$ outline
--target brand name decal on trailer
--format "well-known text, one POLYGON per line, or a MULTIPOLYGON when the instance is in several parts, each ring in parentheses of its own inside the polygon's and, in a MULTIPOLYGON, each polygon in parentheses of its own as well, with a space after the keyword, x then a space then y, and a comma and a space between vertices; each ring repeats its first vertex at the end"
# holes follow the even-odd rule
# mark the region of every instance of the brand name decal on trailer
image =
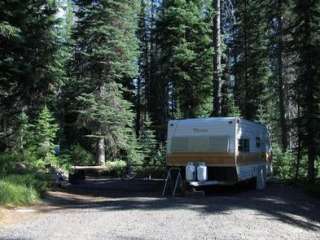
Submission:
POLYGON ((194 128, 193 127, 193 131, 197 133, 199 133, 208 132, 208 129, 194 128))

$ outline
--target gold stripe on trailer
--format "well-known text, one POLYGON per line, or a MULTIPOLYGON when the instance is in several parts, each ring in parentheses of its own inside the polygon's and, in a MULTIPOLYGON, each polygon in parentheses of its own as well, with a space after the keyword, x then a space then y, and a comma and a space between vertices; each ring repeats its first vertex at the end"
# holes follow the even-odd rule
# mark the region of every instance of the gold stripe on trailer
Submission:
POLYGON ((236 159, 237 165, 242 165, 259 164, 266 163, 267 157, 267 153, 263 152, 264 153, 245 153, 241 152, 237 154, 236 159))
POLYGON ((167 155, 167 166, 186 166, 190 162, 204 162, 208 166, 227 166, 244 165, 257 164, 266 163, 267 159, 269 158, 268 153, 245 153, 241 152, 236 155, 236 162, 235 159, 234 153, 173 153, 167 155))
POLYGON ((203 162, 208 166, 235 166, 235 164, 234 153, 173 153, 167 155, 167 165, 170 166, 185 166, 190 162, 203 162))

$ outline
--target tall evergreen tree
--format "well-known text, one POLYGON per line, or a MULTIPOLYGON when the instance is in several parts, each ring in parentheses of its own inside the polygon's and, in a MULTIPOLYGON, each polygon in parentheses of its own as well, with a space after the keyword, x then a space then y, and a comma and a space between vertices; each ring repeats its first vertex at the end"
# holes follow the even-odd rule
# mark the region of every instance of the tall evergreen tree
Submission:
POLYGON ((140 129, 143 124, 144 119, 147 113, 146 110, 147 101, 146 94, 146 85, 148 82, 150 77, 149 73, 150 73, 149 67, 150 69, 150 21, 149 14, 150 8, 147 0, 141 0, 139 18, 139 26, 138 30, 139 44, 140 55, 138 65, 139 63, 139 75, 137 79, 136 90, 136 133, 139 138, 140 129))
POLYGON ((123 94, 122 85, 128 86, 128 78, 131 82, 137 71, 135 63, 137 59, 137 40, 136 36, 137 22, 138 1, 127 1, 101 0, 97 1, 80 0, 75 1, 76 7, 76 23, 73 36, 75 42, 74 73, 75 82, 73 83, 73 87, 80 96, 78 99, 79 119, 86 123, 84 126, 89 131, 88 135, 96 139, 97 155, 97 164, 103 164, 105 160, 105 151, 115 153, 119 151, 129 144, 127 140, 130 139, 133 117, 130 111, 128 102, 123 99, 123 94))
MULTIPOLYGON (((62 149, 68 147, 68 145, 73 145, 68 140, 67 136, 69 132, 70 126, 66 127, 65 124, 66 113, 69 113, 69 98, 74 91, 72 88, 72 68, 73 48, 74 42, 72 38, 72 30, 74 22, 74 8, 72 0, 63 0, 60 4, 60 11, 61 19, 58 30, 57 28, 59 43, 60 41, 61 46, 58 52, 58 60, 61 67, 61 83, 57 92, 57 103, 55 107, 55 113, 59 121, 61 128, 59 132, 59 142, 62 149), (67 131, 67 133, 64 132, 67 131)), ((71 128, 75 132, 74 127, 71 128)))
POLYGON ((172 117, 195 117, 203 115, 208 115, 211 107, 208 107, 211 101, 210 97, 212 82, 212 63, 213 55, 211 35, 212 35, 211 18, 211 2, 199 0, 187 1, 182 0, 180 1, 164 1, 161 14, 157 23, 157 38, 161 50, 159 61, 159 70, 162 82, 165 87, 170 98, 166 98, 170 103, 170 107, 173 113, 172 117))
POLYGON ((236 48, 236 61, 234 66, 235 82, 235 93, 237 105, 239 106, 243 116, 248 119, 257 119, 259 106, 265 106, 266 96, 265 90, 266 88, 266 84, 270 76, 270 70, 268 66, 268 62, 267 35, 266 5, 268 1, 245 0, 237 2, 237 23, 234 32, 235 36, 233 48, 236 48))
POLYGON ((222 113, 222 62, 221 64, 222 58, 222 47, 221 26, 222 26, 221 21, 221 15, 223 0, 213 0, 213 8, 214 12, 213 23, 213 42, 214 55, 213 64, 213 115, 216 116, 220 116, 222 113))
POLYGON ((154 131, 151 128, 151 122, 148 116, 148 114, 145 120, 144 119, 144 123, 142 126, 141 131, 139 135, 139 142, 141 146, 141 150, 144 156, 144 163, 145 165, 152 164, 152 163, 157 164, 154 160, 155 155, 157 152, 157 144, 154 131))
POLYGON ((29 0, 24 1, 0 1, 0 106, 1 112, 0 117, 1 123, 0 130, 1 134, 0 143, 3 151, 6 148, 16 147, 21 143, 17 142, 12 142, 12 136, 19 135, 19 127, 20 123, 18 115, 23 111, 30 117, 30 121, 33 121, 44 104, 54 101, 54 97, 60 81, 61 66, 57 60, 57 53, 60 45, 56 34, 56 28, 58 21, 56 14, 58 10, 58 6, 55 0, 48 1, 44 0, 35 1, 29 0))
POLYGON ((307 151, 308 161, 308 179, 313 182, 316 174, 315 169, 315 162, 318 155, 319 157, 319 149, 320 129, 319 125, 320 119, 320 73, 319 69, 320 59, 320 1, 302 0, 295 1, 294 16, 293 44, 298 56, 296 64, 298 75, 296 86, 296 93, 297 101, 301 109, 300 122, 302 144, 307 151))
POLYGON ((272 96, 277 96, 277 98, 273 98, 274 109, 275 113, 270 114, 274 116, 270 120, 269 125, 273 125, 273 139, 280 143, 283 153, 288 149, 290 140, 289 135, 290 120, 289 113, 289 103, 290 99, 289 92, 289 88, 290 82, 293 82, 292 77, 292 72, 290 75, 290 68, 292 69, 290 57, 292 59, 293 52, 289 50, 289 43, 290 33, 288 31, 292 13, 292 0, 273 0, 268 6, 268 11, 267 11, 269 26, 269 37, 270 67, 272 71, 272 81, 270 81, 268 92, 272 92, 272 96))
POLYGON ((277 44, 277 49, 276 53, 277 59, 277 81, 279 101, 279 108, 281 136, 282 150, 286 152, 288 145, 288 133, 287 129, 286 106, 286 102, 285 98, 286 96, 284 79, 283 74, 284 71, 283 68, 284 40, 284 25, 283 21, 284 9, 285 6, 283 0, 278 0, 277 2, 276 22, 277 26, 276 30, 277 44))
POLYGON ((55 145, 54 144, 56 139, 56 135, 58 130, 58 126, 56 123, 54 118, 46 105, 40 112, 38 117, 36 120, 34 127, 34 143, 33 143, 36 147, 37 152, 44 162, 46 164, 50 164, 55 163, 51 160, 53 160, 53 154, 55 145))
POLYGON ((0 70, 1 74, 0 89, 0 97, 1 107, 7 112, 12 112, 12 109, 24 109, 30 113, 32 117, 36 116, 37 112, 47 100, 48 96, 53 93, 59 79, 59 67, 56 61, 56 55, 58 47, 58 43, 54 29, 57 23, 57 19, 56 15, 58 8, 55 0, 50 1, 42 0, 37 1, 28 0, 24 1, 1 1, 0 6, 0 70))

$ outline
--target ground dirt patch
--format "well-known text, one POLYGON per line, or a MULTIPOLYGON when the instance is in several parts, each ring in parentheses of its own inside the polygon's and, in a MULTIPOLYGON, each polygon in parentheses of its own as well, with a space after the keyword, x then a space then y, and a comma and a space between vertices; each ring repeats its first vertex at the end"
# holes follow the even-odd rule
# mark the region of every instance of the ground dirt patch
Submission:
POLYGON ((90 179, 77 185, 69 186, 64 191, 55 191, 49 192, 43 204, 36 207, 38 216, 33 219, 9 226, 0 231, 0 239, 106 239, 222 239, 241 239, 252 240, 261 239, 320 240, 320 203, 318 199, 311 198, 298 188, 279 184, 271 184, 265 191, 258 191, 246 186, 238 186, 227 188, 220 188, 208 189, 205 197, 188 197, 164 198, 160 196, 163 181, 95 179, 90 179))
POLYGON ((30 219, 34 219, 37 215, 36 211, 35 211, 31 208, 24 208, 19 211, 20 208, 6 208, 0 207, 0 226, 5 226, 17 224, 25 221, 29 221, 30 219), (26 209, 26 211, 22 211, 25 209, 26 209), (31 211, 28 210, 31 209, 31 211))

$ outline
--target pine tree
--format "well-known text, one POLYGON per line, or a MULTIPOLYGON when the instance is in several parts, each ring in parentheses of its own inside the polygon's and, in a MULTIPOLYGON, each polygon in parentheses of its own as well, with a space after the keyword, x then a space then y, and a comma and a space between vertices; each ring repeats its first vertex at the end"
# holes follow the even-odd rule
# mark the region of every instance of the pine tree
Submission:
POLYGON ((142 122, 147 114, 147 108, 149 97, 147 96, 148 86, 147 86, 150 81, 150 44, 151 38, 150 40, 151 34, 150 9, 150 5, 149 1, 141 0, 139 18, 139 26, 138 30, 139 44, 139 59, 138 63, 139 67, 139 75, 137 79, 136 90, 136 134, 139 138, 140 130, 141 126, 145 123, 142 122))
POLYGON ((213 47, 214 51, 213 66, 213 115, 216 116, 221 116, 222 114, 222 62, 221 64, 222 56, 222 48, 221 25, 221 16, 223 0, 213 0, 213 8, 214 12, 213 23, 213 47))
POLYGON ((100 96, 98 97, 93 94, 83 94, 77 98, 80 107, 79 112, 78 123, 82 126, 90 130, 90 134, 86 136, 97 140, 97 150, 98 164, 104 164, 105 160, 105 152, 107 152, 107 157, 112 160, 119 158, 121 150, 125 150, 130 148, 130 140, 134 139, 133 134, 133 120, 134 116, 130 108, 132 107, 130 103, 123 99, 123 92, 120 84, 112 83, 107 83, 100 96))
POLYGON ((148 116, 144 119, 143 123, 144 122, 143 126, 139 135, 139 144, 140 142, 142 152, 144 156, 144 164, 146 165, 151 164, 151 163, 154 159, 157 149, 157 144, 156 137, 154 131, 150 128, 152 128, 152 124, 148 116))
POLYGON ((235 81, 235 98, 243 116, 248 119, 257 119, 259 105, 264 106, 267 100, 265 94, 266 85, 270 76, 270 70, 268 66, 267 30, 266 11, 266 7, 267 1, 256 1, 244 0, 246 1, 237 2, 237 23, 234 30, 234 43, 233 48, 237 55, 234 67, 235 81))
POLYGON ((147 16, 146 14, 147 19, 146 24, 146 30, 149 34, 148 38, 149 46, 149 52, 148 56, 149 62, 146 76, 145 81, 145 90, 146 112, 151 113, 151 117, 156 116, 155 112, 153 109, 153 105, 154 95, 155 97, 160 90, 153 87, 157 81, 158 59, 159 49, 157 39, 156 24, 159 12, 160 12, 161 8, 157 5, 160 4, 157 0, 149 0, 149 8, 147 16))
POLYGON ((159 60, 160 84, 159 89, 166 89, 166 93, 167 97, 162 97, 163 100, 170 102, 170 109, 160 112, 163 114, 169 114, 172 109, 171 118, 180 117, 194 117, 204 115, 208 115, 210 110, 206 107, 208 102, 212 102, 210 97, 212 81, 212 61, 213 55, 211 35, 212 28, 210 18, 211 8, 207 1, 195 0, 193 1, 164 1, 157 25, 157 40, 161 49, 159 60), (181 111, 182 116, 174 116, 181 111))
POLYGON ((287 113, 286 106, 286 99, 285 86, 283 74, 283 62, 284 46, 283 48, 284 42, 284 32, 283 22, 284 8, 284 3, 282 0, 278 0, 277 5, 277 14, 276 12, 277 28, 276 30, 277 34, 277 77, 277 81, 279 100, 279 111, 280 117, 279 117, 281 129, 281 140, 283 153, 287 150, 288 144, 288 137, 287 124, 286 111, 287 113))
POLYGON ((317 1, 303 0, 298 0, 295 2, 294 15, 293 45, 298 56, 296 63, 296 67, 298 71, 297 81, 295 87, 296 98, 300 111, 299 130, 303 148, 306 148, 308 159, 308 177, 309 181, 313 182, 316 176, 315 167, 315 162, 318 155, 319 157, 319 150, 320 129, 319 125, 320 117, 320 83, 319 79, 320 49, 320 3, 317 1))
POLYGON ((53 154, 55 145, 56 135, 58 131, 58 127, 52 114, 47 107, 46 105, 41 111, 34 125, 33 135, 33 145, 37 147, 37 151, 40 156, 45 163, 50 164, 54 162, 52 162, 53 158, 53 154))
POLYGON ((33 137, 32 131, 33 125, 29 123, 29 118, 25 112, 22 112, 18 117, 18 127, 16 131, 15 136, 16 140, 15 147, 18 152, 23 152, 30 144, 34 136, 33 137))
POLYGON ((46 101, 48 96, 53 93, 59 78, 59 67, 55 60, 58 44, 54 29, 57 23, 56 14, 58 9, 55 1, 38 0, 40 1, 27 0, 22 2, 10 1, 1 1, 0 6, 0 70, 1 74, 0 89, 0 99, 1 107, 8 112, 12 112, 12 109, 24 110, 31 114, 31 118, 35 117, 38 111, 46 101))
POLYGON ((35 120, 40 110, 46 102, 49 105, 55 102, 55 96, 59 85, 61 68, 56 58, 58 49, 60 44, 57 38, 55 30, 58 24, 56 16, 58 9, 57 2, 54 0, 49 1, 41 0, 37 1, 28 0, 19 2, 15 1, 0 1, 0 110, 1 108, 0 120, 4 123, 1 127, 2 135, 1 133, 0 144, 3 150, 20 148, 16 145, 25 145, 21 141, 13 138, 20 135, 21 120, 19 114, 22 112, 26 113, 31 121, 35 120))
POLYGON ((134 63, 137 57, 137 48, 138 48, 136 36, 137 22, 138 1, 123 1, 103 0, 92 2, 90 1, 80 0, 76 2, 76 23, 73 36, 75 43, 75 54, 73 65, 75 70, 73 76, 74 77, 73 88, 76 88, 74 92, 80 95, 77 99, 79 114, 78 118, 80 122, 86 123, 81 125, 90 131, 87 135, 96 138, 97 154, 97 163, 102 165, 105 161, 105 152, 114 158, 119 155, 121 149, 129 149, 128 147, 132 133, 133 116, 131 112, 129 102, 123 99, 125 93, 122 86, 128 86, 131 79, 136 75, 137 69, 134 63))
MULTIPOLYGON (((73 47, 74 43, 72 37, 72 30, 74 22, 73 4, 71 0, 67 0, 65 1, 61 1, 60 6, 64 14, 61 16, 60 23, 57 29, 57 33, 59 41, 61 46, 57 54, 57 60, 61 66, 59 91, 57 91, 55 109, 55 114, 59 122, 61 129, 59 132, 59 142, 62 149, 66 149, 75 143, 69 140, 68 137, 71 137, 68 131, 68 127, 65 125, 68 124, 65 120, 66 116, 71 110, 69 107, 70 102, 69 97, 76 98, 73 94, 75 92, 73 87, 76 87, 72 78, 72 73, 71 75, 73 69, 71 64, 73 55, 73 47), (67 129, 67 135, 65 132, 67 129)), ((76 126, 72 126, 72 132, 76 132, 76 126)))
POLYGON ((289 134, 290 121, 289 110, 289 104, 292 98, 290 97, 289 86, 295 77, 291 76, 293 71, 291 61, 293 51, 288 50, 290 45, 288 40, 291 36, 288 30, 292 16, 292 0, 273 0, 268 7, 269 29, 268 33, 269 37, 270 66, 272 73, 272 79, 274 80, 269 82, 269 91, 272 98, 273 108, 272 106, 273 111, 269 111, 273 116, 269 124, 274 126, 273 127, 272 135, 274 140, 281 145, 282 152, 284 152, 288 149, 290 141, 289 134), (277 99, 273 97, 277 95, 277 99))

